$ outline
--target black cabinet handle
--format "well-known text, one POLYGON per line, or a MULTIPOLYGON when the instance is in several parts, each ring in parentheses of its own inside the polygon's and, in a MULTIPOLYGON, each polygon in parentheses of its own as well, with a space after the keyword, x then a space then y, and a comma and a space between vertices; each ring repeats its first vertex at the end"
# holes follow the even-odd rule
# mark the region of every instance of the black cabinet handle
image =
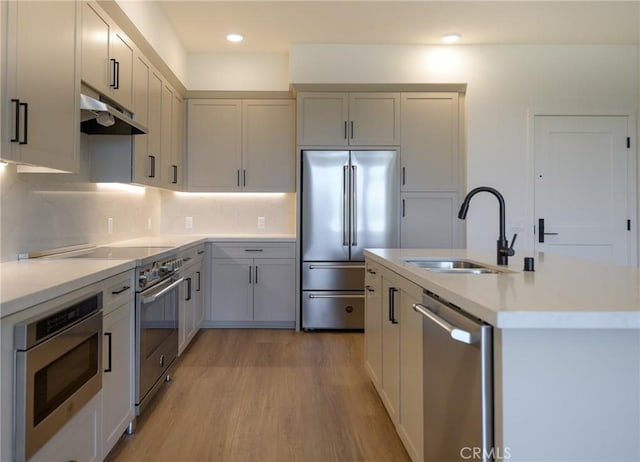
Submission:
POLYGON ((178 166, 176 165, 172 165, 173 173, 173 177, 172 184, 177 184, 178 180, 177 182, 178 170, 178 166))
POLYGON ((402 217, 405 217, 406 216, 405 199, 402 199, 402 217))
POLYGON ((249 268, 249 284, 252 284, 252 265, 250 265, 249 268))
POLYGON ((345 119, 344 124, 344 139, 347 139, 348 137, 347 126, 347 122, 345 119))
POLYGON ((115 61, 115 84, 114 89, 119 89, 119 61, 115 61))
POLYGON ((558 233, 546 233, 545 230, 545 219, 541 217, 538 221, 538 242, 540 243, 544 243, 545 241, 544 235, 558 235, 558 233))
POLYGON ((111 58, 110 61, 112 65, 111 74, 112 78, 111 79, 110 87, 115 88, 116 86, 116 60, 113 58, 111 58))
POLYGON ((117 295, 122 293, 130 289, 130 286, 124 286, 119 290, 110 292, 113 294, 111 295, 117 295))
POLYGON ((240 171, 241 170, 237 169, 237 186, 240 187, 240 171))
POLYGON ((21 102, 18 104, 24 108, 24 125, 23 134, 24 136, 22 141, 19 141, 19 144, 24 145, 28 144, 28 103, 25 103, 21 102))
POLYGON ((246 177, 246 169, 243 169, 243 186, 246 186, 247 182, 246 177))
POLYGON ((156 157, 154 155, 150 155, 148 156, 150 159, 150 171, 149 178, 155 178, 155 161, 156 157))
POLYGON ((196 291, 198 292, 201 291, 201 272, 199 271, 196 272, 197 276, 197 280, 198 282, 196 291))
POLYGON ((406 183, 406 168, 404 167, 402 167, 402 185, 405 185, 406 183))
POLYGON ((16 105, 15 106, 15 120, 14 133, 14 137, 10 139, 10 143, 15 143, 19 142, 20 122, 20 100, 18 99, 11 99, 11 103, 16 105))
POLYGON ((104 373, 111 372, 112 372, 112 334, 111 332, 107 332, 103 334, 108 338, 108 365, 106 369, 104 369, 104 373))
POLYGON ((352 120, 350 123, 351 135, 351 139, 355 138, 354 137, 354 123, 352 120))
POLYGON ((391 323, 396 324, 398 323, 395 316, 395 294, 398 290, 398 289, 391 287, 388 290, 388 319, 391 323))
POLYGON ((264 250, 260 248, 247 248, 243 250, 246 252, 261 252, 264 250))
POLYGON ((255 284, 258 284, 258 265, 256 265, 255 268, 255 284))
POLYGON ((186 277, 187 287, 187 295, 185 299, 185 301, 187 301, 191 300, 192 296, 192 279, 193 278, 189 277, 187 279, 186 277))

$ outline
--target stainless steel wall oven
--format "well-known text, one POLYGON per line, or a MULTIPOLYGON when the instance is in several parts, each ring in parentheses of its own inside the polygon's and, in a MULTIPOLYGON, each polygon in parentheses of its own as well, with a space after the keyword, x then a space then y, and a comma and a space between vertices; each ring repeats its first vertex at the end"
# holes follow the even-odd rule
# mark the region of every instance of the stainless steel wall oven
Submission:
POLYGON ((32 456, 102 388, 101 348, 102 342, 102 291, 93 295, 74 301, 47 313, 17 324, 14 331, 14 347, 16 354, 15 390, 16 396, 15 418, 16 428, 15 452, 17 460, 27 460, 32 456))

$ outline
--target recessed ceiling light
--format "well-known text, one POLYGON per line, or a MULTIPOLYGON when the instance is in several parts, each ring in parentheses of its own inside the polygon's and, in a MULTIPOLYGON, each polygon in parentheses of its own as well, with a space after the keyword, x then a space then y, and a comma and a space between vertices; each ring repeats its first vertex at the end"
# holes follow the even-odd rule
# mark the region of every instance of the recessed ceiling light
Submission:
POLYGON ((231 33, 226 36, 226 37, 228 41, 235 43, 241 42, 243 40, 243 36, 241 34, 235 33, 231 33))
POLYGON ((460 38, 460 34, 454 33, 450 34, 446 34, 441 37, 441 41, 446 44, 452 44, 458 42, 460 38))

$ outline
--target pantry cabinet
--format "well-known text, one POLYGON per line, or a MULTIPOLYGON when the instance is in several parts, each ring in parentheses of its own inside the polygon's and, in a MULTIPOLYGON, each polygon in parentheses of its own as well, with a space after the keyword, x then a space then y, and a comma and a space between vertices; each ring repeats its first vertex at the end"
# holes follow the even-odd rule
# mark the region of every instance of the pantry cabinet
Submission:
POLYGON ((405 248, 457 248, 463 246, 463 223, 457 219, 457 212, 463 196, 464 174, 460 142, 460 122, 459 95, 455 93, 402 93, 401 102, 401 123, 402 127, 401 144, 401 246, 405 248))
POLYGON ((304 146, 396 146, 400 144, 400 93, 356 93, 307 92, 299 94, 297 100, 298 123, 297 128, 297 144, 304 146))
POLYGON ((188 186, 189 191, 254 192, 290 192, 295 190, 294 179, 294 127, 295 121, 293 100, 235 100, 193 99, 188 102, 187 156, 188 186))
POLYGON ((273 327, 295 327, 295 249, 293 243, 256 243, 213 245, 212 272, 211 276, 212 300, 210 321, 217 327, 248 327, 252 326, 273 327))
POLYGON ((80 79, 78 58, 80 45, 75 32, 80 24, 79 5, 75 2, 45 2, 14 1, 2 3, 3 33, 2 45, 3 49, 2 78, 5 84, 2 90, 2 158, 10 161, 68 172, 77 172, 79 168, 79 93, 80 79))
POLYGON ((134 52, 133 45, 127 37, 98 5, 92 2, 83 3, 82 20, 82 79, 84 83, 106 96, 129 111, 133 110, 133 82, 134 52))

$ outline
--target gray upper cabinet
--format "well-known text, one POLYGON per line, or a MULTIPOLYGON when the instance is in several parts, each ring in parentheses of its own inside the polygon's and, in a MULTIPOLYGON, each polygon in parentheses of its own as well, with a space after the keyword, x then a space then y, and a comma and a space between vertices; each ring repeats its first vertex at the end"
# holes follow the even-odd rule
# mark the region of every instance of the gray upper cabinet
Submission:
POLYGON ((188 101, 187 156, 187 178, 189 191, 216 191, 287 192, 294 191, 294 132, 295 114, 293 100, 249 100, 193 99, 188 101))
POLYGON ((79 44, 75 32, 79 24, 78 4, 74 2, 45 2, 13 1, 3 3, 3 48, 2 79, 4 83, 2 93, 2 159, 69 172, 77 172, 79 168, 79 87, 78 56, 79 44))
POLYGON ((82 20, 82 80, 92 88, 113 100, 124 108, 131 111, 133 107, 133 78, 134 56, 133 46, 126 37, 99 6, 92 2, 83 3, 82 20))
POLYGON ((402 191, 416 191, 454 192, 460 188, 460 140, 458 98, 458 93, 402 93, 401 125, 402 129, 401 143, 402 151, 402 191))
POLYGON ((297 144, 304 146, 396 146, 400 144, 400 93, 348 93, 306 92, 298 94, 297 103, 298 111, 297 144))

